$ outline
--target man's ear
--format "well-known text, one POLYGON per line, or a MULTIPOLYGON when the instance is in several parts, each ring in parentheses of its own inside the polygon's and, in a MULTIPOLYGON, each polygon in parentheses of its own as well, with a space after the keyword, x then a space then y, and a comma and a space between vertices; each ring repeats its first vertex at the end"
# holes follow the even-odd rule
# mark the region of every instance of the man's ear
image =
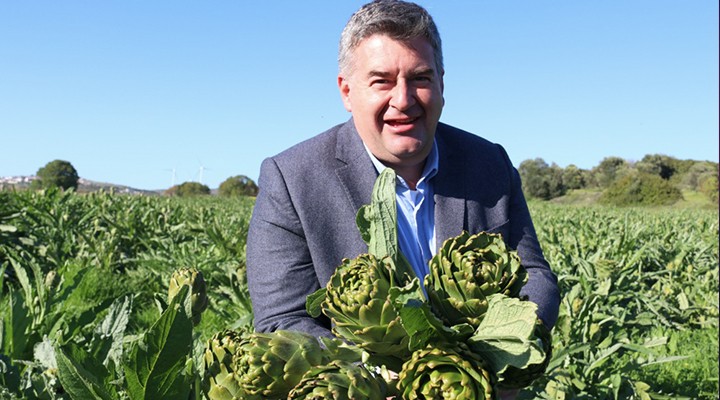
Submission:
POLYGON ((347 79, 340 74, 337 79, 339 89, 342 101, 344 106, 348 112, 352 112, 352 109, 350 99, 349 100, 350 88, 349 83, 347 79))
POLYGON ((443 101, 443 106, 445 105, 444 88, 444 70, 443 68, 440 72, 439 77, 440 75, 440 85, 441 93, 443 97, 442 99, 443 101))

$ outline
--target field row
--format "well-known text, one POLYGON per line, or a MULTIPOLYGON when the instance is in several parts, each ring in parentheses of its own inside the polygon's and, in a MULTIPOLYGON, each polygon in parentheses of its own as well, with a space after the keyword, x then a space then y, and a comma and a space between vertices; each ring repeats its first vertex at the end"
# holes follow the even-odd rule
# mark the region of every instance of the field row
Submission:
MULTIPOLYGON (((46 192, 0 192, 0 319, 0 398, 69 398, 57 376, 56 351, 71 346, 77 349, 99 348, 105 339, 108 359, 120 366, 127 364, 133 348, 160 318, 170 276, 178 268, 195 267, 205 275, 209 307, 192 333, 197 375, 202 375, 202 351, 208 339, 224 329, 252 329, 252 310, 248 299, 244 265, 247 228, 253 203, 251 198, 227 199, 212 197, 193 199, 139 197, 102 194, 80 195, 51 190, 46 192), (103 339, 99 333, 119 310, 125 310, 125 323, 103 339)), ((530 206, 544 252, 559 279, 562 297, 560 318, 553 332, 553 355, 545 377, 520 394, 520 398, 717 398, 718 388, 718 212, 713 210, 621 209, 602 207, 568 207, 533 201, 530 206)), ((126 389, 121 381, 111 381, 120 397, 126 389)))

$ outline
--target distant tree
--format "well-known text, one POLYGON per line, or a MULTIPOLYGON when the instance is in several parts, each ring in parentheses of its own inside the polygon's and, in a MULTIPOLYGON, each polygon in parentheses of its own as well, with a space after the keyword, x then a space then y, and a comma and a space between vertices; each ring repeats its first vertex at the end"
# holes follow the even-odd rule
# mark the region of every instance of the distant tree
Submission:
POLYGON ((660 154, 645 155, 642 160, 635 164, 635 166, 640 172, 659 176, 663 179, 668 180, 676 173, 680 161, 672 157, 660 154))
POLYGON ((218 189, 218 194, 224 197, 247 196, 256 196, 258 193, 258 187, 253 180, 243 175, 230 177, 221 183, 218 189))
POLYGON ((666 180, 657 175, 634 171, 623 175, 613 182, 608 188, 604 190, 599 200, 602 203, 620 206, 635 205, 671 205, 682 199, 682 195, 679 189, 666 180))
POLYGON ((585 181, 586 175, 583 170, 582 170, 573 164, 569 164, 562 172, 562 182, 566 189, 580 189, 586 187, 586 183, 585 181))
POLYGON ((699 183, 699 191, 704 194, 712 201, 715 203, 718 203, 720 194, 719 191, 718 178, 717 169, 715 174, 704 175, 701 179, 699 183))
POLYGON ((529 197, 547 200, 564 195, 566 190, 562 182, 562 169, 554 164, 550 166, 541 158, 523 161, 518 168, 521 178, 524 193, 529 197))
POLYGON ((619 157, 610 156, 603 159, 598 166, 594 167, 592 171, 597 185, 602 188, 606 188, 610 186, 621 173, 621 172, 629 167, 629 165, 627 161, 619 157))
POLYGON ((692 190, 700 191, 700 184, 707 176, 717 176, 718 170, 718 163, 707 161, 696 161, 690 166, 686 172, 682 174, 682 178, 680 184, 684 188, 692 190))
POLYGON ((38 170, 36 174, 37 178, 31 183, 31 188, 36 189, 42 189, 54 187, 58 187, 66 190, 72 188, 77 190, 79 178, 77 171, 70 162, 62 160, 53 160, 38 170))
POLYGON ((203 195, 209 195, 211 191, 209 187, 205 185, 198 182, 186 182, 172 187, 165 191, 165 195, 172 196, 185 197, 203 195))

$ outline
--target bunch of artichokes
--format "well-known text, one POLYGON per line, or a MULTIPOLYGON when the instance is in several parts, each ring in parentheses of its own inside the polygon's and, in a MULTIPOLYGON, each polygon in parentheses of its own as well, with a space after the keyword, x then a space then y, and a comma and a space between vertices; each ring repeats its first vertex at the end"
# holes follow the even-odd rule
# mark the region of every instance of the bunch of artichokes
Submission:
POLYGON ((307 311, 313 318, 323 314, 331 319, 333 333, 348 344, 340 345, 335 341, 319 341, 303 334, 281 331, 270 334, 249 333, 241 339, 216 338, 209 343, 206 355, 206 393, 210 399, 386 399, 388 395, 406 399, 496 399, 498 389, 524 387, 544 372, 549 360, 551 334, 537 318, 535 305, 518 297, 528 275, 516 252, 508 248, 500 235, 483 232, 472 234, 465 232, 446 241, 429 263, 429 273, 424 280, 424 289, 398 248, 394 172, 387 168, 377 179, 370 204, 359 210, 357 222, 361 235, 368 245, 368 252, 353 259, 344 259, 325 287, 307 298, 307 311), (400 374, 385 374, 390 369, 400 374))

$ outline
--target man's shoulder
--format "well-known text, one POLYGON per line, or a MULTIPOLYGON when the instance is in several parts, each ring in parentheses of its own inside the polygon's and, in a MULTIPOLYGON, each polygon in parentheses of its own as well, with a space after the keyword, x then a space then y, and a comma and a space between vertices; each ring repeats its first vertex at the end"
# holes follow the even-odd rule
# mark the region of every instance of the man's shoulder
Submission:
POLYGON ((315 164, 320 162, 333 160, 338 150, 347 143, 353 140, 352 124, 352 120, 350 121, 336 125, 316 135, 295 144, 270 158, 280 163, 290 163, 297 166, 307 164, 315 164))
POLYGON ((437 136, 442 143, 454 152, 470 152, 474 153, 481 150, 484 153, 493 152, 504 153, 504 149, 500 145, 468 131, 440 122, 438 125, 437 136))

